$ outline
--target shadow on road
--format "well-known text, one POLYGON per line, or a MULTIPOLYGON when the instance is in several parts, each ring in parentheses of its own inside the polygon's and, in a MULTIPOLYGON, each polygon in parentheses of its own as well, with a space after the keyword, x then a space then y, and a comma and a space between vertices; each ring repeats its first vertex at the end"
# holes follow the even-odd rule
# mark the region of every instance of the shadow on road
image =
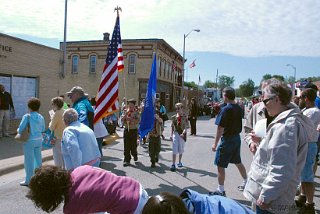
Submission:
MULTIPOLYGON (((197 134, 196 137, 207 138, 213 139, 216 137, 209 135, 201 135, 197 134)), ((192 140, 193 136, 187 136, 190 137, 189 140, 190 142, 192 140)), ((199 141, 199 139, 196 140, 199 141)))
POLYGON ((196 120, 206 121, 212 119, 211 116, 201 116, 196 118, 198 119, 196 120))
POLYGON ((126 176, 126 172, 122 170, 117 169, 117 166, 115 164, 108 162, 106 162, 102 161, 100 165, 100 168, 110 171, 115 174, 119 176, 126 176))

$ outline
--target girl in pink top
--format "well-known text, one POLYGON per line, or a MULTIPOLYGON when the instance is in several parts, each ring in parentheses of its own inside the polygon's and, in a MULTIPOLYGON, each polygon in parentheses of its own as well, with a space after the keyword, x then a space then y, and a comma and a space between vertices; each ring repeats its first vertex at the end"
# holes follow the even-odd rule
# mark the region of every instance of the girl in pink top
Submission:
POLYGON ((27 195, 27 197, 33 201, 36 206, 47 212, 51 212, 57 208, 61 202, 64 202, 63 212, 67 214, 70 213, 84 214, 101 212, 131 214, 141 213, 142 209, 148 199, 148 195, 139 182, 129 177, 119 176, 105 170, 86 165, 78 167, 71 172, 65 170, 54 166, 45 165, 38 169, 29 184, 30 189, 27 195))

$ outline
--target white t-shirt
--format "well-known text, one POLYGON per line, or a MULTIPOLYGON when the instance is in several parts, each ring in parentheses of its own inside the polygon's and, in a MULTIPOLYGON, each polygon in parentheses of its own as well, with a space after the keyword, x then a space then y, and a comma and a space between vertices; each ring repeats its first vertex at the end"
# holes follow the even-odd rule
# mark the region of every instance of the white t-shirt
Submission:
POLYGON ((316 107, 311 107, 313 108, 309 108, 307 109, 305 108, 302 110, 303 114, 309 118, 314 122, 316 128, 320 123, 320 109, 319 109, 316 107))
MULTIPOLYGON (((102 119, 98 121, 94 124, 94 133, 96 138, 99 138, 104 137, 109 135, 109 134, 104 124, 102 119)), ((93 106, 94 111, 95 110, 95 106, 93 106)))

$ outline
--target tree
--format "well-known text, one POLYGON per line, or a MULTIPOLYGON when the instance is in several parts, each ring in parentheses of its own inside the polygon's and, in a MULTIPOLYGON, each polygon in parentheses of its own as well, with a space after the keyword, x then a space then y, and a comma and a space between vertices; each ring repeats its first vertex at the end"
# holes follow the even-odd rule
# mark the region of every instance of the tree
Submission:
POLYGON ((255 83, 249 78, 248 80, 242 83, 239 87, 238 92, 238 96, 247 97, 251 96, 253 94, 255 83))
POLYGON ((195 88, 197 88, 197 86, 195 82, 193 81, 191 82, 185 82, 184 85, 188 87, 195 88))
POLYGON ((287 83, 291 83, 295 82, 295 78, 293 76, 289 76, 289 77, 285 79, 286 84, 287 83))
POLYGON ((262 81, 267 80, 272 78, 272 75, 270 74, 265 74, 264 76, 263 74, 262 81))
POLYGON ((226 87, 230 87, 233 86, 234 82, 235 81, 233 76, 231 77, 225 75, 221 75, 220 77, 219 75, 219 80, 218 85, 221 90, 226 87))
POLYGON ((205 87, 203 88, 216 88, 217 86, 217 84, 209 80, 206 80, 203 86, 205 87))

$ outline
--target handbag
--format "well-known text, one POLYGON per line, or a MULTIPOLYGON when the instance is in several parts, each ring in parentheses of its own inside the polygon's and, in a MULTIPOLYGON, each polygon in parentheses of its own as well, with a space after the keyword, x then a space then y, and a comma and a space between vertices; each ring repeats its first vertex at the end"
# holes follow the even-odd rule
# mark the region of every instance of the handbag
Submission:
POLYGON ((54 131, 52 131, 48 128, 43 134, 42 147, 45 148, 51 148, 55 145, 56 139, 56 137, 54 137, 54 131))
POLYGON ((20 142, 26 142, 28 140, 30 132, 30 116, 28 113, 27 120, 27 127, 22 131, 23 132, 19 134, 19 133, 15 136, 15 140, 16 140, 20 142))

